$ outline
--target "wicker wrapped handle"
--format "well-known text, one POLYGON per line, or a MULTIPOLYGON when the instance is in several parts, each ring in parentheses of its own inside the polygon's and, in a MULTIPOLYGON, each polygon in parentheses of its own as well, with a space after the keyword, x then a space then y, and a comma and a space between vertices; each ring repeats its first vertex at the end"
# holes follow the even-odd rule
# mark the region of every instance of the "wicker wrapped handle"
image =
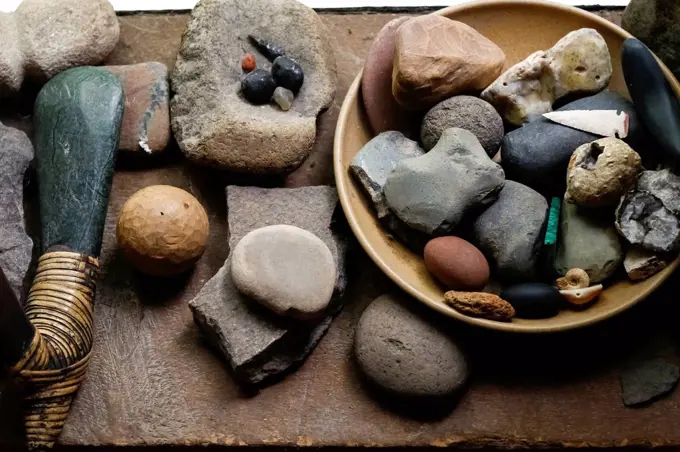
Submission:
POLYGON ((26 315, 36 330, 34 337, 24 356, 13 368, 14 374, 27 385, 26 410, 24 414, 27 444, 30 449, 51 448, 59 436, 67 418, 71 403, 80 384, 84 378, 93 342, 93 324, 94 296, 99 269, 98 260, 87 255, 71 252, 48 252, 41 256, 25 309, 26 315))

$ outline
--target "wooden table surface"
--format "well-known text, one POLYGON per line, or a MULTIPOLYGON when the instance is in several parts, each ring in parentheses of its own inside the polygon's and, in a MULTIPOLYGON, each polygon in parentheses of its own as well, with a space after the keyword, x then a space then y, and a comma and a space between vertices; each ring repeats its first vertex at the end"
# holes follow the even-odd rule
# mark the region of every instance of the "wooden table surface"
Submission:
MULTIPOLYGON (((162 158, 146 164, 121 158, 114 180, 101 261, 103 269, 96 307, 96 342, 87 380, 82 386, 61 439, 62 450, 84 450, 78 446, 179 446, 202 445, 227 446, 374 446, 555 447, 680 446, 680 391, 645 409, 624 408, 620 400, 619 371, 629 358, 659 356, 675 362, 679 315, 678 284, 671 281, 651 298, 624 315, 587 330, 552 336, 512 336, 477 330, 451 321, 450 327, 469 353, 474 372, 469 389, 453 411, 443 416, 425 419, 407 407, 392 412, 369 394, 358 374, 351 352, 354 329, 361 312, 374 297, 395 288, 359 249, 348 262, 350 282, 345 308, 321 343, 300 369, 279 383, 252 395, 241 392, 232 380, 224 361, 204 344, 186 304, 221 266, 228 254, 224 187, 228 184, 284 186, 332 184, 332 138, 342 99, 362 64, 367 50, 380 27, 397 14, 324 14, 338 62, 339 83, 335 104, 319 120, 320 133, 312 155, 299 170, 284 179, 248 179, 188 165, 175 146, 162 158), (152 279, 135 274, 115 250, 115 220, 125 200, 138 189, 153 184, 172 184, 192 192, 207 208, 212 226, 208 250, 191 275, 173 281, 152 279)), ((172 67, 188 14, 145 14, 121 16, 121 39, 109 63, 124 64, 156 60, 172 67)), ((0 451, 16 440, 18 418, 12 411, 12 393, 4 390, 0 424, 0 451)), ((25 98, 22 103, 5 103, 3 120, 26 126, 26 118, 16 114, 31 112, 25 98)), ((605 11, 599 13, 617 21, 621 12, 605 11)), ((36 196, 29 186, 29 203, 36 196)))

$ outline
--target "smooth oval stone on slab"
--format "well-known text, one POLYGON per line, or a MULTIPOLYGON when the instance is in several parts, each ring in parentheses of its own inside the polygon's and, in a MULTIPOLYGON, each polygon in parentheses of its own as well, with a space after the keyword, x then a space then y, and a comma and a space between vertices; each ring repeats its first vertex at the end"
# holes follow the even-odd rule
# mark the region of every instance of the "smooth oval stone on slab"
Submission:
POLYGON ((336 67, 327 29, 313 10, 294 0, 248 0, 201 0, 194 9, 186 30, 171 79, 175 94, 171 102, 172 127, 181 150, 192 161, 243 173, 285 173, 297 168, 310 153, 315 139, 317 115, 331 104, 336 90, 336 67), (243 75, 240 64, 244 51, 255 55, 258 69, 269 70, 272 64, 248 40, 248 34, 254 34, 268 42, 284 48, 287 56, 294 59, 304 69, 304 82, 290 110, 284 112, 275 103, 259 106, 245 100, 241 92, 241 79, 243 75))
POLYGON ((557 249, 554 265, 555 272, 560 276, 564 276, 570 269, 577 268, 585 270, 590 278, 591 283, 599 283, 613 275, 622 263, 624 257, 619 237, 614 226, 614 214, 609 210, 583 208, 565 200, 562 204, 560 226, 557 249))
POLYGON ((505 62, 505 54, 497 45, 466 24, 433 13, 412 18, 397 29, 392 86, 392 92, 399 105, 408 110, 419 110, 426 109, 447 98, 457 94, 485 89, 500 74, 505 62))
POLYGON ((420 134, 423 145, 426 150, 430 150, 435 146, 445 129, 453 127, 461 128, 472 132, 477 138, 489 157, 493 158, 499 150, 504 134, 504 127, 502 118, 490 104, 481 99, 471 96, 455 96, 441 102, 431 109, 425 116, 422 123, 420 134))
POLYGON ((487 208, 472 224, 473 241, 485 254, 489 259, 500 280, 515 283, 537 279, 540 250, 542 246, 548 214, 548 204, 546 199, 533 189, 513 181, 506 181, 497 201, 487 208))
POLYGON ((371 382, 388 391, 402 396, 419 397, 440 397, 450 395, 461 389, 468 377, 468 366, 464 355, 450 337, 408 305, 409 301, 390 295, 384 295, 375 299, 363 312, 356 330, 354 348, 356 358, 361 369, 371 382))
POLYGON ((331 299, 337 278, 337 272, 334 258, 327 245, 314 234, 298 227, 286 225, 274 225, 254 230, 246 235, 238 242, 231 255, 231 273, 236 288, 242 293, 252 298, 279 314, 305 319, 315 318, 323 314, 331 299))
POLYGON ((392 95, 392 79, 394 51, 396 42, 396 32, 399 26, 410 19, 410 17, 401 17, 388 22, 380 31, 376 37, 367 54, 364 66, 361 85, 363 102, 371 127, 376 134, 392 130, 400 131, 408 135, 414 129, 413 125, 416 120, 414 115, 401 108, 392 95))
MULTIPOLYGON (((554 194, 562 194, 566 186, 566 174, 569 161, 574 151, 581 145, 595 141, 602 137, 554 123, 540 115, 534 120, 517 129, 506 134, 503 140, 501 152, 502 164, 508 179, 516 181, 540 191, 548 191, 554 194)), ((649 153, 649 135, 639 120, 632 103, 615 92, 604 91, 599 94, 572 102, 556 111, 587 110, 614 110, 626 112, 629 116, 629 134, 624 141, 640 154, 644 163, 645 155, 649 153)))
POLYGON ((25 75, 40 81, 44 81, 69 68, 79 66, 99 64, 112 52, 119 39, 119 25, 113 6, 107 0, 23 0, 12 14, 0 13, 0 30, 2 30, 3 44, 0 54, 0 95, 19 92, 25 75))
POLYGON ((477 207, 482 207, 495 201, 505 181, 504 174, 500 166, 490 159, 475 136, 467 130, 456 128, 451 128, 444 131, 437 145, 429 152, 423 156, 401 161, 387 179, 384 191, 387 202, 393 212, 405 223, 412 228, 427 234, 445 233, 454 229, 470 211, 477 207))
POLYGON ((424 248, 424 260, 427 270, 448 288, 459 290, 481 290, 487 283, 489 279, 489 265, 485 257, 475 246, 463 239, 453 236, 445 236, 430 240, 424 248))
POLYGON ((641 120, 665 152, 676 161, 680 161, 680 106, 677 98, 652 52, 640 40, 629 38, 624 41, 621 60, 625 81, 636 109, 641 120))

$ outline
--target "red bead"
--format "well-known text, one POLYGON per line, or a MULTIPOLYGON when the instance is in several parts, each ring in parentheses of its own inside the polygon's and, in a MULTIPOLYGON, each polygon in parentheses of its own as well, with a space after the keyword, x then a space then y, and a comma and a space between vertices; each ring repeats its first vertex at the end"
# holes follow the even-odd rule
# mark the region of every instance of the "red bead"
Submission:
POLYGON ((241 64, 242 69, 246 72, 250 72, 254 70, 256 67, 256 62, 255 57, 251 54, 246 54, 243 58, 241 64))

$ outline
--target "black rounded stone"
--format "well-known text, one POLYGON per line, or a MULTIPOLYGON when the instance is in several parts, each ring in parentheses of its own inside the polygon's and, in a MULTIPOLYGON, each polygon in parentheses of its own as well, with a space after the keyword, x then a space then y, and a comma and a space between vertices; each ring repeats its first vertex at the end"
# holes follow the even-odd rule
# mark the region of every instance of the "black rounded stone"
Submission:
POLYGON ((549 285, 542 283, 526 283, 512 286, 506 288, 501 292, 500 297, 512 304, 516 311, 517 317, 531 319, 539 319, 552 317, 558 314, 560 307, 565 300, 557 289, 549 285))
POLYGON ((261 69, 256 70, 251 72, 242 79, 241 86, 244 97, 251 103, 258 105, 269 103, 276 87, 276 84, 271 74, 265 70, 261 69))
POLYGON ((282 56, 275 59, 271 70, 274 79, 277 85, 288 89, 295 93, 299 91, 304 81, 304 73, 302 68, 296 61, 284 56, 282 56))

